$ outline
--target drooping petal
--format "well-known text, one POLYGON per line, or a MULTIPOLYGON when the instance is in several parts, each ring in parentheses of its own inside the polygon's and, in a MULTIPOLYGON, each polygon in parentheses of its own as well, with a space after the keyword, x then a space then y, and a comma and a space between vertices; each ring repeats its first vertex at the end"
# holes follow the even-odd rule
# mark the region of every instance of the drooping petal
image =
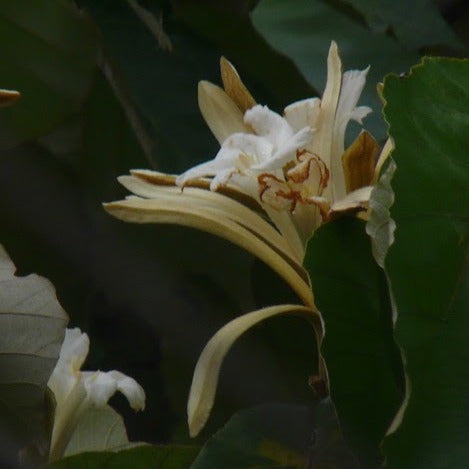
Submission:
POLYGON ((97 371, 93 372, 82 372, 82 376, 83 384, 85 388, 90 405, 101 407, 107 403, 112 395, 114 395, 117 390, 117 384, 116 380, 112 378, 112 376, 105 372, 97 371))
POLYGON ((196 436, 204 426, 209 416, 215 397, 220 369, 226 355, 233 344, 243 333, 260 322, 270 317, 281 314, 300 314, 314 320, 316 334, 319 335, 319 344, 322 333, 322 323, 316 310, 302 306, 294 305, 278 305, 261 309, 241 316, 233 320, 220 329, 209 341, 202 352, 197 363, 194 373, 188 401, 188 418, 189 430, 192 437, 196 436))
POLYGON ((116 380, 117 384, 117 390, 123 394, 127 399, 132 409, 136 411, 144 410, 145 406, 145 402, 146 398, 144 390, 134 379, 118 371, 114 370, 108 373, 116 380))
MULTIPOLYGON (((213 192, 199 188, 187 187, 182 192, 179 188, 168 186, 161 186, 155 185, 133 176, 121 176, 118 179, 121 184, 133 193, 142 197, 157 199, 171 203, 178 203, 193 207, 212 211, 214 213, 219 213, 222 218, 228 218, 246 228, 269 244, 286 258, 295 259, 295 255, 293 250, 284 238, 261 216, 256 211, 233 199, 217 192, 213 192)), ((302 262, 300 259, 295 262, 302 262)))
POLYGON ((319 98, 308 98, 293 103, 287 106, 284 110, 284 114, 285 118, 292 128, 297 132, 307 126, 314 130, 316 124, 317 118, 319 114, 321 101, 319 98))
POLYGON ((213 84, 206 81, 200 81, 198 88, 198 101, 200 110, 207 124, 218 141, 221 145, 226 138, 234 133, 239 132, 249 133, 250 131, 243 121, 243 115, 236 105, 223 89, 213 84))
POLYGON ((313 298, 310 286, 292 264, 262 239, 259 238, 250 231, 228 218, 222 217, 220 212, 211 209, 195 208, 185 201, 181 203, 155 199, 143 199, 135 197, 126 200, 104 204, 104 208, 112 215, 122 220, 137 223, 172 223, 195 228, 210 233, 227 240, 241 247, 262 260, 284 279, 307 305, 313 305, 313 298))
POLYGON ((243 114, 249 109, 256 105, 256 102, 244 84, 235 68, 225 57, 221 57, 220 62, 220 70, 224 89, 227 94, 235 103, 243 114))
POLYGON ((145 394, 143 388, 132 378, 118 371, 114 370, 113 371, 105 372, 98 371, 94 372, 82 372, 82 379, 90 405, 100 407, 104 406, 115 393, 119 390, 128 399, 129 403, 134 410, 142 410, 145 405, 145 394))

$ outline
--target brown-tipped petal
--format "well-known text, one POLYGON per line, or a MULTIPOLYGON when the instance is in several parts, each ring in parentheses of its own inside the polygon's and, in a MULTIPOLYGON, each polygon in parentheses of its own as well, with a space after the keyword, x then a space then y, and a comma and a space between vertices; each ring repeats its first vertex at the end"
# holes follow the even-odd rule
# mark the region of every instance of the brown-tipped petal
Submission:
POLYGON ((226 138, 233 134, 238 132, 245 133, 251 133, 248 127, 244 124, 243 115, 235 103, 227 94, 223 89, 207 81, 200 81, 198 87, 198 101, 200 110, 208 126, 220 144, 222 144, 226 138))
POLYGON ((249 109, 256 105, 256 102, 242 81, 234 66, 225 57, 221 57, 220 62, 220 68, 223 84, 225 91, 228 95, 235 103, 243 114, 249 109))
POLYGON ((0 89, 0 107, 5 107, 9 106, 19 99, 22 95, 17 91, 12 90, 0 89))
POLYGON ((376 184, 380 176, 381 168, 392 152, 394 148, 394 144, 391 138, 389 137, 386 142, 382 150, 375 167, 372 180, 372 184, 376 184))
POLYGON ((366 131, 362 131, 352 144, 349 146, 342 156, 342 162, 345 180, 347 194, 357 189, 371 184, 374 172, 376 158, 379 148, 375 139, 366 131))
POLYGON ((373 187, 371 186, 365 186, 367 187, 362 187, 348 194, 342 199, 334 203, 331 207, 329 213, 329 219, 335 219, 338 215, 349 212, 356 212, 362 210, 366 210, 368 206, 369 201, 373 187))

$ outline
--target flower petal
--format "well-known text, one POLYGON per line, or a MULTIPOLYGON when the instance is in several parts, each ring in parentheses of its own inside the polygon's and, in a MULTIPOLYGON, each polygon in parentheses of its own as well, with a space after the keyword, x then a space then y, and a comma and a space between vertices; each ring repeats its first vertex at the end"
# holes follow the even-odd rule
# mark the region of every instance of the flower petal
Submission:
POLYGON ((116 370, 106 372, 97 371, 95 372, 82 372, 82 379, 87 395, 90 404, 99 407, 103 407, 118 390, 127 398, 131 407, 135 410, 143 410, 145 406, 145 393, 142 387, 132 378, 116 370))
POLYGON ((311 288, 304 278, 304 274, 300 274, 292 264, 268 244, 264 240, 259 238, 250 231, 212 209, 195 208, 184 200, 179 203, 174 200, 171 204, 168 200, 146 199, 136 197, 126 200, 104 204, 104 208, 112 215, 125 221, 139 223, 173 223, 192 227, 213 234, 229 241, 241 247, 262 260, 284 279, 307 305, 314 305, 311 288))
POLYGON ((293 136, 294 132, 288 123, 283 117, 271 110, 267 106, 257 105, 245 112, 244 119, 245 123, 249 125, 253 128, 257 135, 267 138, 274 146, 275 149, 278 149, 281 143, 293 136))
POLYGON ((321 102, 321 108, 316 121, 316 130, 311 147, 311 152, 317 154, 324 162, 329 169, 331 166, 331 147, 333 136, 334 122, 340 93, 342 78, 341 70, 342 66, 338 52, 337 44, 332 40, 327 61, 327 78, 326 87, 321 102))
POLYGON ((249 133, 250 131, 243 121, 243 115, 236 105, 223 89, 213 84, 206 81, 200 81, 198 88, 198 101, 200 110, 207 124, 218 141, 221 145, 227 137, 236 132, 242 132, 249 133))
POLYGON ((348 194, 342 199, 336 202, 331 206, 330 211, 332 217, 336 214, 363 209, 367 208, 367 205, 369 201, 373 187, 371 186, 367 186, 358 189, 348 194))
POLYGON ((117 390, 117 381, 107 372, 96 371, 94 372, 81 372, 83 382, 87 395, 90 404, 99 407, 103 407, 117 390))
POLYGON ((394 148, 394 144, 392 138, 388 138, 384 145, 377 162, 374 170, 374 174, 372 180, 372 184, 376 184, 380 176, 381 169, 383 165, 388 158, 391 154, 394 148))
POLYGON ((333 200, 338 200, 344 197, 347 193, 345 180, 341 158, 344 152, 344 144, 346 127, 352 117, 359 121, 372 110, 366 107, 355 108, 365 83, 369 67, 362 71, 354 70, 345 72, 343 76, 342 81, 340 96, 337 107, 336 116, 334 124, 331 152, 331 161, 330 166, 333 196, 333 200))
POLYGON ((144 410, 145 406, 145 402, 146 398, 144 390, 134 379, 118 371, 115 370, 108 372, 117 383, 117 390, 121 392, 127 399, 130 405, 135 411, 139 411, 144 410))
POLYGON ((225 91, 238 107, 243 114, 249 109, 256 105, 256 102, 244 84, 241 80, 239 75, 235 68, 225 57, 221 57, 220 62, 220 68, 223 85, 225 91))
MULTIPOLYGON (((168 186, 157 186, 133 176, 120 176, 118 179, 120 183, 130 191, 137 195, 147 198, 151 198, 172 203, 181 203, 192 207, 219 213, 222 218, 228 218, 243 226, 270 245, 286 258, 295 259, 294 253, 289 245, 276 229, 255 211, 236 201, 231 198, 219 193, 198 188, 186 187, 183 192, 179 188, 168 186)), ((301 259, 294 261, 295 262, 301 262, 301 259)))
POLYGON ((19 99, 22 95, 17 91, 12 90, 0 89, 0 107, 5 107, 9 106, 19 99))
POLYGON ((80 369, 84 362, 89 352, 89 339, 87 333, 82 333, 78 327, 73 329, 66 329, 64 340, 62 344, 58 360, 51 376, 48 382, 48 386, 52 391, 58 404, 64 401, 73 388, 79 380, 80 369))
POLYGON ((286 120, 295 131, 298 131, 307 126, 314 130, 317 118, 319 114, 321 101, 319 98, 308 98, 293 103, 287 106, 284 110, 284 115, 286 120))
POLYGON ((196 365, 189 395, 187 411, 190 435, 194 438, 205 425, 213 405, 217 387, 219 374, 222 363, 227 353, 235 341, 246 331, 260 322, 270 317, 281 314, 300 314, 312 319, 315 325, 316 334, 322 337, 322 324, 318 313, 313 309, 296 305, 277 305, 257 310, 239 317, 231 321, 219 330, 209 341, 202 352, 196 365))
POLYGON ((305 149, 309 146, 313 133, 309 127, 305 127, 280 144, 277 150, 271 158, 263 163, 253 166, 253 169, 257 171, 268 171, 282 168, 286 164, 292 161, 297 155, 297 151, 305 149))
POLYGON ((377 143, 373 137, 366 131, 362 131, 353 143, 347 149, 342 156, 342 162, 346 188, 346 192, 349 193, 357 189, 371 184, 373 178, 376 158, 379 148, 377 143))

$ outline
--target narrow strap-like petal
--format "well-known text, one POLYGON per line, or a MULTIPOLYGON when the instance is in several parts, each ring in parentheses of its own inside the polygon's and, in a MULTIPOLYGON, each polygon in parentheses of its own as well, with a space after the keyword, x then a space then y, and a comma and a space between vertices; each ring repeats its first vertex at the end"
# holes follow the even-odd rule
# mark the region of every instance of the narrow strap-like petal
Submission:
POLYGON ((204 426, 209 416, 213 405, 217 387, 220 368, 227 353, 235 341, 250 328, 270 317, 281 314, 298 314, 313 320, 315 330, 319 344, 322 336, 322 326, 319 314, 315 309, 297 305, 278 305, 261 309, 238 317, 221 328, 209 341, 202 352, 197 363, 194 373, 188 401, 188 418, 189 430, 192 437, 196 436, 204 426))
POLYGON ((313 305, 313 296, 310 286, 292 265, 281 255, 268 244, 250 231, 228 218, 222 217, 221 214, 211 209, 207 210, 192 207, 185 204, 154 199, 142 199, 137 196, 126 200, 104 204, 104 208, 112 215, 125 221, 137 223, 172 223, 195 228, 213 234, 229 241, 241 247, 262 260, 283 278, 299 296, 306 305, 313 305))
POLYGON ((220 144, 230 135, 237 132, 250 132, 249 128, 243 123, 243 115, 236 105, 223 89, 207 81, 200 81, 198 88, 198 101, 200 110, 207 124, 220 144))

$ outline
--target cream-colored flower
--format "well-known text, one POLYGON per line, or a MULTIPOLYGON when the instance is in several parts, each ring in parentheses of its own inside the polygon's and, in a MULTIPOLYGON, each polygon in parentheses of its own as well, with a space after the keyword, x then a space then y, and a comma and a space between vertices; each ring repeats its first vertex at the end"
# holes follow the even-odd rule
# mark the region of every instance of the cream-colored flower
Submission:
POLYGON ((126 396, 133 410, 143 410, 145 406, 145 394, 143 388, 133 379, 116 370, 107 372, 95 371, 84 371, 80 370, 88 354, 89 348, 89 339, 86 333, 82 333, 80 329, 66 329, 64 341, 62 345, 58 361, 48 382, 48 386, 53 393, 56 403, 50 450, 50 461, 60 458, 70 439, 80 416, 88 408, 92 406, 104 406, 114 393, 119 391, 126 396))
POLYGON ((203 82, 199 88, 199 101, 202 112, 210 128, 221 144, 220 150, 214 159, 191 168, 176 179, 176 184, 182 187, 189 182, 202 177, 211 177, 210 190, 215 191, 225 187, 234 188, 257 201, 288 243, 297 260, 302 261, 307 242, 320 224, 342 212, 363 210, 367 208, 378 148, 370 134, 362 132, 346 152, 344 148, 345 132, 350 119, 360 122, 372 110, 365 106, 357 106, 368 70, 342 72, 337 46, 333 41, 329 50, 327 82, 322 99, 314 98, 299 101, 286 107, 283 117, 250 99, 251 108, 239 104, 243 91, 233 93, 229 87, 225 92, 216 86, 203 82))
MULTIPOLYGON (((336 44, 332 42, 328 58, 327 84, 322 98, 307 99, 287 106, 282 116, 255 102, 234 68, 225 58, 220 61, 224 89, 205 81, 199 84, 199 107, 209 127, 221 146, 214 159, 196 166, 177 176, 145 170, 132 170, 130 175, 120 177, 119 181, 134 194, 125 200, 103 205, 109 213, 125 221, 139 223, 175 223, 200 229, 224 238, 257 256, 284 278, 298 295, 304 305, 280 305, 261 309, 236 318, 221 329, 205 347, 196 366, 188 403, 189 430, 195 436, 205 424, 213 404, 221 364, 232 343, 245 331, 259 322, 277 314, 299 313, 307 317, 313 324, 319 348, 324 332, 322 321, 315 305, 309 276, 302 266, 307 242, 319 225, 343 212, 366 210, 372 186, 376 181, 376 166, 377 144, 368 133, 362 132, 348 149, 344 149, 345 130, 350 119, 360 122, 371 110, 367 107, 356 107, 365 82, 367 70, 342 73, 340 60, 336 44)), ((327 371, 319 357, 319 374, 327 385, 327 371)), ((386 156, 392 145, 387 145, 380 161, 386 156)))

